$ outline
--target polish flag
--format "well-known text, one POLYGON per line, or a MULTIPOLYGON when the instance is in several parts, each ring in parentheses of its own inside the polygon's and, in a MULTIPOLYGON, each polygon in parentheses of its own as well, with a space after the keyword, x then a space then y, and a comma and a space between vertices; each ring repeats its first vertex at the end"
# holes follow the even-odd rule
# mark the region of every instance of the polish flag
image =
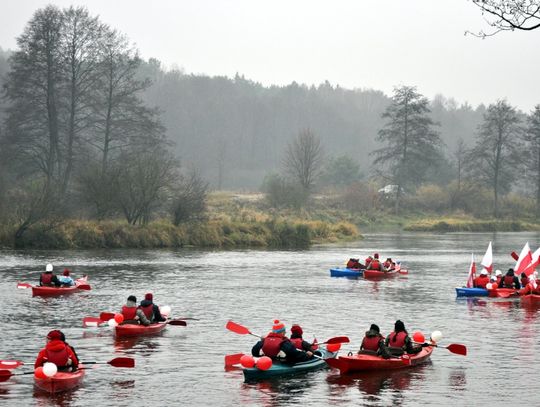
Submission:
POLYGON ((469 272, 467 283, 467 288, 473 288, 474 286, 474 280, 476 276, 476 268, 474 260, 474 256, 472 253, 471 259, 471 263, 470 267, 469 272))
POLYGON ((540 265, 540 248, 538 248, 531 256, 531 260, 529 264, 523 269, 523 272, 528 276, 529 276, 534 273, 535 269, 540 265))
POLYGON ((533 260, 532 255, 528 242, 527 242, 523 248, 521 252, 514 268, 514 271, 515 275, 519 276, 532 261, 533 260))
POLYGON ((492 273, 493 267, 492 242, 490 241, 487 249, 481 262, 481 264, 488 272, 490 274, 492 273))

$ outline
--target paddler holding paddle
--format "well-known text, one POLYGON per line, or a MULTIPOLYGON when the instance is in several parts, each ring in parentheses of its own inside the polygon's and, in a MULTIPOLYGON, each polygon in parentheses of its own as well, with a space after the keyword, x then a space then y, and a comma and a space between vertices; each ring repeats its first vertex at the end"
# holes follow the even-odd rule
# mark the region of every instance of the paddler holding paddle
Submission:
POLYGON ((47 336, 47 344, 39 353, 35 362, 34 368, 42 367, 47 362, 54 363, 59 371, 73 371, 77 370, 79 363, 75 350, 69 344, 65 342, 65 336, 60 330, 51 330, 47 336))

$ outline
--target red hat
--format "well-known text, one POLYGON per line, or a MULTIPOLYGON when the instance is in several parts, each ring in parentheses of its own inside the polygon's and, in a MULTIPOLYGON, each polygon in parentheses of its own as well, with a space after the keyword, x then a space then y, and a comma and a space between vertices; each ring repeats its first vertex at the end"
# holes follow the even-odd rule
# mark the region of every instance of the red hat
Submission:
POLYGON ((291 328, 291 331, 293 334, 302 335, 303 333, 302 327, 297 324, 293 324, 291 328))
POLYGON ((152 301, 153 299, 153 294, 151 293, 146 293, 145 296, 145 300, 152 301))
POLYGON ((61 331, 57 330, 51 330, 47 335, 47 339, 54 340, 63 340, 63 338, 65 338, 63 333, 61 331))
POLYGON ((69 276, 70 274, 70 270, 66 268, 65 268, 63 272, 64 277, 65 276, 69 276))
POLYGON ((378 253, 374 253, 374 258, 377 259, 379 258, 379 254, 378 253))
POLYGON ((272 328, 272 332, 277 333, 285 333, 285 325, 278 320, 274 320, 274 324, 272 328))

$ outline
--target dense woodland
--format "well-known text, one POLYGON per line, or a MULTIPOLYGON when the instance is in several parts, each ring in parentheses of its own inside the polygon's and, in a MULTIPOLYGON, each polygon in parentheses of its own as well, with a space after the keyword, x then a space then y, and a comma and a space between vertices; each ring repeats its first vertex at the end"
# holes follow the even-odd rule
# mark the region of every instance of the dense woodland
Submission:
POLYGON ((18 49, 0 52, 0 79, 3 91, 0 113, 0 222, 19 238, 34 225, 46 222, 51 229, 67 218, 106 220, 124 218, 128 223, 144 225, 154 218, 169 218, 175 225, 204 218, 208 190, 265 191, 267 206, 305 208, 314 205, 313 196, 331 196, 328 205, 351 212, 370 213, 425 211, 435 213, 461 212, 480 217, 537 218, 540 214, 540 106, 532 112, 521 112, 501 95, 501 99, 476 107, 439 95, 430 101, 413 86, 398 86, 391 96, 372 89, 345 89, 327 82, 316 86, 299 84, 265 87, 238 74, 234 78, 191 75, 179 69, 166 69, 155 59, 142 60, 126 36, 107 26, 85 8, 47 7, 36 11, 18 40, 18 49), (378 191, 389 184, 386 193, 378 191))

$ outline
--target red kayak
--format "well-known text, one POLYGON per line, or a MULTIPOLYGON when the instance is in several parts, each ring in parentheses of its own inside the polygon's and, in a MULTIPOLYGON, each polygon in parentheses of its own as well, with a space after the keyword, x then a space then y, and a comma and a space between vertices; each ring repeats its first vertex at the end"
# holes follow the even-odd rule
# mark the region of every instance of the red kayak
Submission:
POLYGON ((365 279, 378 279, 391 278, 396 276, 400 274, 402 272, 398 272, 394 270, 389 271, 369 270, 364 270, 363 274, 365 279))
POLYGON ((507 298, 513 296, 518 296, 518 290, 513 288, 496 288, 498 289, 494 289, 488 290, 488 296, 494 298, 507 298))
POLYGON ((74 286, 65 287, 43 286, 32 286, 32 296, 57 296, 69 294, 84 290, 90 290, 91 288, 87 281, 87 277, 85 275, 84 277, 77 279, 74 286))
POLYGON ((43 391, 47 392, 51 394, 70 390, 80 385, 83 380, 85 373, 85 369, 84 371, 81 364, 79 370, 72 372, 57 372, 53 377, 41 378, 36 378, 34 375, 34 383, 37 388, 43 391))
POLYGON ((147 326, 135 324, 131 324, 119 325, 115 327, 115 337, 129 337, 147 335, 155 334, 160 332, 164 330, 167 326, 167 322, 160 322, 158 323, 154 323, 147 326))
POLYGON ((433 351, 433 347, 429 346, 424 348, 417 354, 406 354, 400 357, 386 359, 379 356, 359 354, 348 356, 343 356, 333 359, 326 359, 326 362, 332 367, 340 370, 340 374, 362 371, 375 370, 389 370, 405 368, 418 365, 427 361, 433 351))
POLYGON ((535 306, 540 306, 540 295, 534 294, 527 294, 529 295, 524 295, 520 297, 521 303, 522 305, 535 306))

